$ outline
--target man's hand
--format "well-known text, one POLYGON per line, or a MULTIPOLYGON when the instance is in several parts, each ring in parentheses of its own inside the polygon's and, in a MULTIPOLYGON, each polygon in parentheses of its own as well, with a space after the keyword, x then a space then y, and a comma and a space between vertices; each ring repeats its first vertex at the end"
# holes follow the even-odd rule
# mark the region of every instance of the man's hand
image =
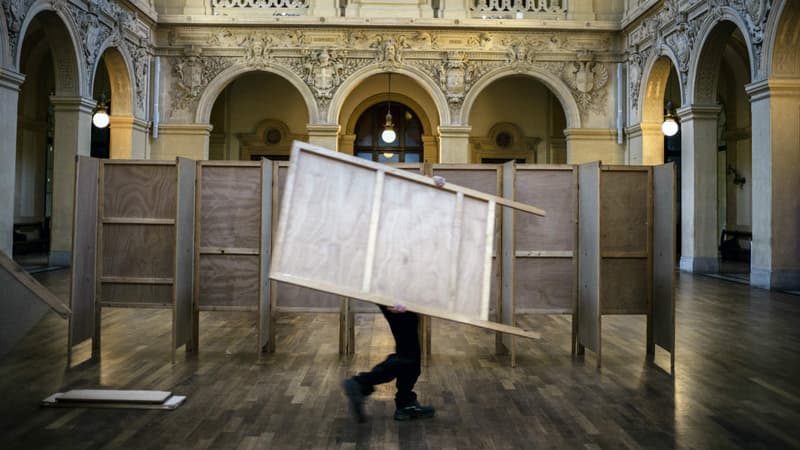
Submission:
POLYGON ((395 313, 405 313, 407 310, 406 305, 405 305, 401 303, 397 303, 392 306, 388 306, 387 308, 390 312, 395 313))

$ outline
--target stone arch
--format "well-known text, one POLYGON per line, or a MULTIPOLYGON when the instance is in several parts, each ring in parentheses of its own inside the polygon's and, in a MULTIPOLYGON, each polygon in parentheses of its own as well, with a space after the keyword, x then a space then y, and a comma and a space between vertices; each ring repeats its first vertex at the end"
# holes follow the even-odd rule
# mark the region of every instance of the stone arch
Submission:
POLYGON ((439 117, 439 123, 443 125, 451 123, 450 111, 444 94, 429 76, 417 68, 407 66, 387 68, 385 65, 373 64, 357 71, 349 77, 339 86, 330 103, 327 114, 327 123, 336 123, 345 101, 355 88, 367 79, 375 75, 389 72, 404 75, 421 85, 434 101, 439 117))
POLYGON ((88 77, 84 58, 78 46, 81 41, 71 18, 63 11, 59 9, 54 9, 51 2, 47 0, 37 0, 29 9, 20 28, 19 40, 14 57, 14 68, 20 71, 22 51, 27 31, 32 21, 37 18, 43 21, 48 40, 53 50, 52 55, 56 73, 56 96, 78 96, 91 97, 91 89, 86 81, 88 77))
MULTIPOLYGON (((118 115, 133 116, 135 102, 133 84, 134 77, 132 60, 123 47, 114 46, 107 43, 98 54, 104 59, 111 85, 111 98, 113 101, 113 114, 118 115)), ((98 57, 91 72, 91 76, 89 85, 93 87, 99 65, 101 58, 98 57)))
POLYGON ((685 84, 678 69, 679 65, 676 57, 670 49, 662 47, 660 52, 653 55, 645 64, 643 71, 643 75, 640 80, 638 105, 634 105, 638 115, 638 122, 659 121, 663 120, 663 106, 664 94, 670 73, 670 69, 674 68, 679 79, 680 97, 680 104, 674 105, 676 109, 686 102, 687 95, 684 89, 685 84))
POLYGON ((577 104, 568 87, 559 79, 549 72, 533 67, 520 71, 516 69, 506 67, 490 72, 479 80, 472 88, 465 97, 461 110, 460 116, 462 120, 469 117, 475 101, 483 90, 495 81, 508 76, 521 74, 529 76, 540 82, 553 92, 561 105, 566 117, 567 128, 580 128, 581 124, 580 113, 577 104))
POLYGON ((765 33, 767 37, 764 42, 760 72, 767 78, 778 76, 791 77, 795 78, 800 77, 800 32, 797 26, 800 21, 800 5, 797 1, 785 0, 778 0, 773 6, 765 28, 765 33))
POLYGON ((211 111, 216 100, 225 88, 233 81, 242 75, 251 72, 265 72, 275 74, 285 79, 296 88, 304 100, 307 107, 309 120, 312 123, 316 122, 319 116, 319 112, 315 98, 309 87, 293 72, 288 69, 278 65, 268 66, 255 68, 249 66, 235 65, 224 70, 209 83, 202 93, 196 110, 195 119, 195 123, 210 123, 211 111))
POLYGON ((691 60, 686 92, 684 98, 686 104, 715 104, 719 70, 725 48, 733 31, 738 28, 744 38, 749 60, 751 80, 756 74, 755 60, 751 38, 746 25, 737 14, 728 8, 722 7, 722 19, 709 17, 703 23, 696 39, 696 47, 691 60))

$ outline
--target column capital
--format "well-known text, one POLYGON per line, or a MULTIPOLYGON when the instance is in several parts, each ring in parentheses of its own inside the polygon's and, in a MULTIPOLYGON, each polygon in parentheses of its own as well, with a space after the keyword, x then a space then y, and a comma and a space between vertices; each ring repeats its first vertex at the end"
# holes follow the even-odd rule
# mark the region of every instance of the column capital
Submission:
POLYGON ((720 104, 709 104, 705 105, 701 104, 693 104, 677 108, 676 113, 681 121, 694 120, 717 120, 717 119, 722 108, 720 104))
POLYGON ((147 131, 149 127, 149 122, 138 118, 134 116, 129 116, 111 115, 109 118, 109 128, 126 127, 135 129, 139 131, 147 131))
POLYGON ((3 68, 0 68, 0 88, 19 91, 22 83, 23 83, 26 77, 24 74, 11 70, 3 68))
POLYGON ((639 137, 645 135, 651 135, 655 133, 661 134, 662 132, 661 128, 662 122, 656 121, 643 121, 639 123, 626 128, 625 131, 626 135, 630 138, 634 138, 639 137))
POLYGON ((750 97, 751 102, 764 99, 774 95, 783 97, 800 96, 800 78, 772 78, 755 82, 745 85, 745 91, 750 97))
POLYGON ((179 124, 161 123, 159 126, 159 133, 178 135, 204 135, 209 136, 214 126, 210 124, 195 124, 191 123, 179 124))
POLYGON ((610 128, 568 128, 564 130, 564 134, 567 140, 616 140, 617 136, 617 130, 610 128))
POLYGON ((53 105, 55 112, 66 112, 77 111, 92 114, 97 106, 97 101, 91 98, 76 96, 50 96, 50 101, 53 105))
POLYGON ((469 137, 472 128, 471 126, 453 125, 442 125, 438 127, 440 135, 444 137, 469 137))
POLYGON ((306 128, 309 134, 309 135, 320 136, 338 136, 341 126, 338 124, 307 124, 306 128))

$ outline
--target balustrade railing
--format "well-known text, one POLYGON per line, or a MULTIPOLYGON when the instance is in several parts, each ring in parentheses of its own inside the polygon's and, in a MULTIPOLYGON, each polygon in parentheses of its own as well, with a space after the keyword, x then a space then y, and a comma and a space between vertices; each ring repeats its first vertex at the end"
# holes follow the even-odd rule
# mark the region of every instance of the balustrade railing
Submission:
POLYGON ((566 0, 473 0, 471 10, 472 17, 488 19, 527 18, 534 16, 545 15, 564 15, 567 11, 566 0))
POLYGON ((215 13, 228 9, 237 8, 251 10, 262 10, 262 13, 271 13, 274 15, 306 15, 309 7, 309 3, 314 0, 211 0, 211 4, 212 8, 215 13))

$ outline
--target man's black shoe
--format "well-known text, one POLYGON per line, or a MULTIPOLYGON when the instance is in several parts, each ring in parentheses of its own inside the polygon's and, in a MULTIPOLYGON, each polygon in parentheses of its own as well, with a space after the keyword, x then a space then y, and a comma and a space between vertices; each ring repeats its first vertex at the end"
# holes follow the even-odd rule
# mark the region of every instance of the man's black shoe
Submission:
POLYGON ((404 421, 422 418, 429 418, 435 416, 435 409, 431 406, 423 406, 416 402, 414 404, 404 407, 396 409, 394 416, 394 419, 400 421, 404 421))
POLYGON ((366 421, 366 417, 363 409, 363 405, 365 397, 360 383, 353 378, 349 378, 343 382, 343 386, 345 393, 349 400, 349 408, 352 415, 358 423, 362 423, 366 421))

